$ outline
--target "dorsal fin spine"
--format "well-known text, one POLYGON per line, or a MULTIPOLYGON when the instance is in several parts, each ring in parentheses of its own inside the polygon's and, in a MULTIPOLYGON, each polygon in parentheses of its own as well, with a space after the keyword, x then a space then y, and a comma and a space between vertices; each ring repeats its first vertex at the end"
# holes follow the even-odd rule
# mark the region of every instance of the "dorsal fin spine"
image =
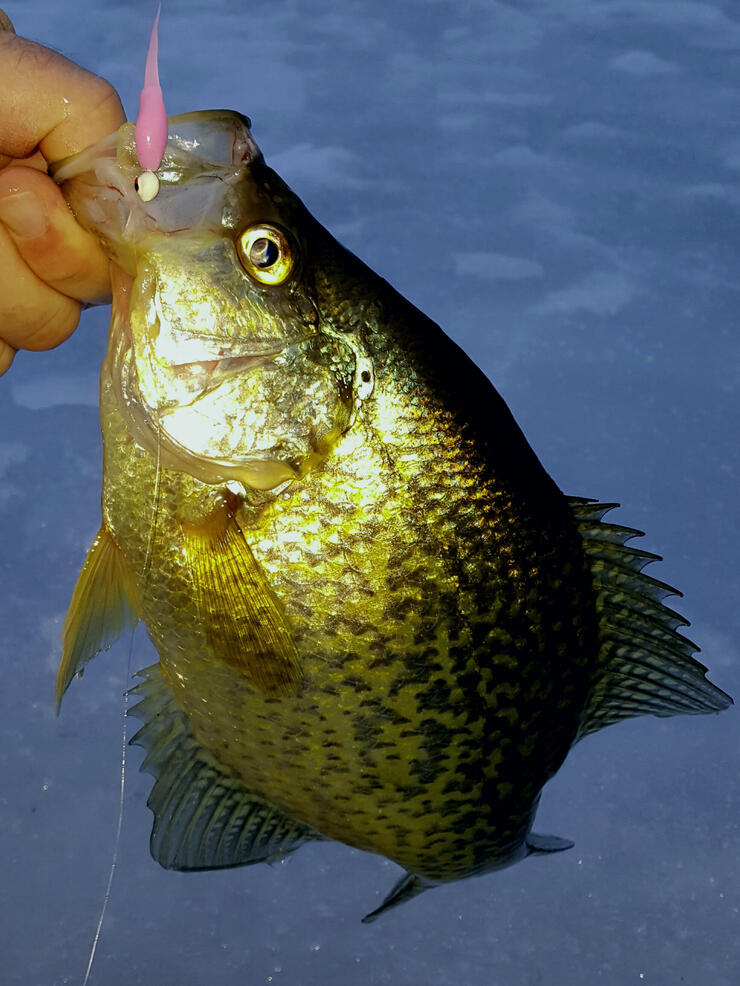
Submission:
POLYGON ((661 557, 629 546, 625 543, 643 532, 602 521, 603 516, 617 505, 569 499, 591 572, 600 637, 600 647, 590 692, 578 734, 578 738, 625 718, 648 713, 661 716, 722 711, 733 700, 705 678, 706 667, 691 655, 699 649, 675 628, 688 625, 688 621, 661 602, 667 595, 682 595, 670 586, 643 573, 643 567, 661 557))

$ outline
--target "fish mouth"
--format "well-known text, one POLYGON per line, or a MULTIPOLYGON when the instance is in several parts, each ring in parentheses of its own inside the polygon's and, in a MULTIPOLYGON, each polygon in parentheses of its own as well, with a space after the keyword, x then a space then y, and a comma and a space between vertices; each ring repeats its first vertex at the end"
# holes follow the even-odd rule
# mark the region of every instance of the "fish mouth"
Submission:
POLYGON ((164 468, 186 472, 203 482, 210 484, 234 481, 257 490, 270 491, 283 487, 297 477, 296 468, 290 463, 267 453, 256 452, 231 459, 197 452, 173 436, 168 429, 168 415, 195 406, 200 399, 216 389, 228 378, 251 371, 273 360, 285 347, 270 352, 167 364, 171 379, 179 384, 181 392, 173 402, 161 401, 151 405, 142 391, 133 350, 122 332, 104 365, 104 373, 111 382, 118 407, 132 435, 140 446, 150 452, 164 468))
MULTIPOLYGON (((154 457, 163 468, 186 473, 207 484, 235 482, 264 492, 278 490, 297 478, 297 468, 291 450, 253 447, 213 454, 209 449, 213 444, 208 418, 199 416, 198 403, 224 385, 229 389, 237 377, 250 375, 261 368, 268 372, 293 345, 304 346, 306 339, 289 340, 258 334, 249 339, 217 336, 210 332, 193 332, 159 318, 155 329, 139 337, 137 346, 130 315, 131 275, 113 266, 114 300, 108 353, 103 368, 102 387, 109 392, 135 442, 154 457), (170 434, 171 419, 180 412, 191 412, 192 436, 170 434)), ((227 406, 222 416, 213 422, 219 429, 228 424, 229 410, 227 406)))

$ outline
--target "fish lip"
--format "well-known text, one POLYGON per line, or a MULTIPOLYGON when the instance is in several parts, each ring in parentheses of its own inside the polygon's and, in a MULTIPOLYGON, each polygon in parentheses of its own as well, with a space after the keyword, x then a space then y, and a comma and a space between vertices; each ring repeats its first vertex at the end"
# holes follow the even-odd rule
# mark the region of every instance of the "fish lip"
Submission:
POLYGON ((215 356, 209 359, 188 359, 176 362, 171 360, 170 365, 175 372, 180 369, 185 370, 200 367, 209 375, 231 375, 235 373, 253 369, 260 365, 274 360, 285 352, 297 350, 311 340, 310 334, 294 340, 286 341, 273 341, 269 347, 261 348, 251 352, 244 352, 237 355, 224 354, 215 356))
POLYGON ((170 364, 173 371, 182 375, 199 370, 202 371, 207 382, 207 390, 212 389, 215 384, 220 384, 224 379, 239 373, 249 372, 277 357, 284 347, 266 352, 220 357, 208 360, 191 360, 170 364))
POLYGON ((271 359, 279 355, 293 340, 286 340, 274 335, 251 338, 227 337, 193 329, 186 329, 177 324, 173 324, 166 313, 160 320, 160 331, 154 336, 147 335, 140 342, 137 360, 148 353, 157 363, 175 370, 189 368, 193 370, 200 367, 206 370, 220 364, 228 366, 229 362, 240 360, 247 367, 250 361, 262 358, 271 359))
POLYGON ((211 358, 197 359, 188 359, 180 361, 171 361, 170 366, 174 369, 195 366, 199 366, 206 367, 224 363, 243 364, 247 365, 251 362, 262 359, 271 359, 278 355, 286 347, 282 347, 257 352, 243 353, 236 355, 219 355, 211 358))
POLYGON ((127 388, 129 395, 134 395, 150 415, 167 414, 180 407, 186 407, 208 395, 233 378, 252 373, 258 369, 275 363, 282 354, 305 345, 311 336, 304 336, 295 340, 271 340, 253 341, 250 351, 244 351, 247 347, 243 345, 230 346, 221 340, 210 339, 219 345, 207 346, 208 340, 201 337, 199 341, 205 345, 193 347, 178 357, 177 347, 173 346, 169 353, 150 348, 137 358, 130 340, 128 347, 132 355, 127 388), (163 395, 142 385, 142 369, 146 368, 145 379, 156 376, 165 366, 178 390, 171 398, 162 400, 163 395), (234 355, 230 350, 237 349, 234 355))

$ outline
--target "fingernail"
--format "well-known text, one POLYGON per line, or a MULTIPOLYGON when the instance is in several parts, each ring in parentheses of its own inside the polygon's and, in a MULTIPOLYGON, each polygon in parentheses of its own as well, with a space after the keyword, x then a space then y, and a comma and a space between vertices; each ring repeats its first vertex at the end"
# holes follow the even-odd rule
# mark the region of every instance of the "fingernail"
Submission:
POLYGON ((0 198, 0 221, 19 239, 31 239, 36 238, 44 234, 48 227, 47 220, 36 197, 28 192, 16 192, 0 198))

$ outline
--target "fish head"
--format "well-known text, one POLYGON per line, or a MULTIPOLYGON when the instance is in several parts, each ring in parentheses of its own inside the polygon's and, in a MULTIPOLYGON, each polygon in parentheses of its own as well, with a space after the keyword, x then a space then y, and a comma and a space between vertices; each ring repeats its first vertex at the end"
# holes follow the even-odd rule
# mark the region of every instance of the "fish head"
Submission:
POLYGON ((324 232, 286 185, 266 164, 251 135, 249 119, 231 111, 203 111, 169 118, 166 150, 156 174, 142 173, 136 152, 134 123, 124 124, 117 133, 56 166, 53 174, 80 223, 97 236, 112 260, 113 314, 107 368, 119 408, 140 445, 165 455, 164 463, 212 484, 232 479, 261 490, 279 489, 317 464, 351 423, 358 398, 367 392, 367 371, 344 333, 333 332, 317 301, 311 238, 324 232))

